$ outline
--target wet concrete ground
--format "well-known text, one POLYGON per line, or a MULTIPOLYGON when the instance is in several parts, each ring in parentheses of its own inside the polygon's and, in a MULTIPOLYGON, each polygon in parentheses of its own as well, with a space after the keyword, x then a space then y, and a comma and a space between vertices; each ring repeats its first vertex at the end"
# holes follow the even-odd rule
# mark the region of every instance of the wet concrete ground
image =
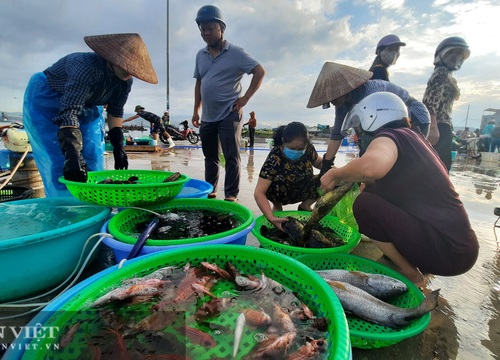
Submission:
MULTIPOLYGON (((474 268, 467 273, 457 277, 441 277, 437 276, 429 278, 427 289, 432 290, 440 288, 439 308, 433 311, 430 325, 424 332, 390 347, 370 350, 353 349, 354 360, 375 359, 482 359, 500 359, 500 253, 495 239, 494 224, 498 217, 494 215, 494 208, 500 206, 498 186, 500 182, 500 162, 485 161, 469 159, 460 155, 455 161, 450 176, 466 207, 473 227, 478 236, 481 247, 478 260, 474 268)), ((186 142, 178 142, 179 146, 173 149, 167 149, 160 153, 129 153, 130 168, 172 171, 178 171, 191 177, 203 180, 204 168, 203 154, 200 147, 191 146, 186 142)), ((260 142, 254 150, 241 149, 242 170, 239 203, 251 209, 256 217, 262 215, 253 198, 253 193, 260 169, 268 153, 267 144, 260 142)), ((381 253, 370 241, 363 241, 352 253, 375 260, 380 259, 381 253)), ((336 165, 340 166, 356 156, 356 149, 345 147, 337 157, 336 165)), ((258 246, 258 240, 250 233, 246 241, 248 246, 258 246)), ((221 167, 221 178, 218 191, 218 197, 223 198, 223 187, 224 171, 221 167)), ((106 162, 107 169, 113 169, 112 155, 108 155, 106 162)), ((323 153, 326 147, 322 142, 316 145, 318 152, 323 153)), ((296 210, 297 205, 288 205, 283 210, 296 210)))
MULTIPOLYGON (((432 312, 431 323, 424 332, 390 347, 367 350, 353 349, 353 360, 403 359, 408 360, 439 359, 482 360, 491 359, 500 360, 500 251, 496 241, 494 224, 498 217, 494 215, 494 207, 500 207, 500 194, 498 188, 500 181, 500 161, 485 161, 469 159, 464 156, 459 156, 454 163, 450 176, 463 201, 481 246, 477 263, 468 273, 455 277, 431 277, 428 282, 427 290, 441 289, 438 308, 432 312)), ((170 171, 178 171, 194 178, 204 180, 204 163, 201 148, 180 140, 178 147, 157 153, 128 153, 130 169, 146 169, 170 171)), ((260 169, 269 151, 266 143, 260 142, 254 150, 241 149, 242 172, 239 203, 251 209, 256 217, 262 215, 253 198, 253 193, 260 169)), ((381 257, 380 251, 369 241, 362 241, 352 253, 375 260, 381 257)), ((356 156, 356 148, 342 148, 336 160, 336 165, 341 166, 356 156)), ((111 170, 114 166, 112 154, 107 154, 105 168, 111 170)), ((218 197, 223 198, 224 169, 221 167, 221 177, 218 197)), ((258 240, 250 233, 247 239, 247 246, 258 246, 258 240)), ((32 316, 27 316, 13 320, 13 324, 22 325, 27 323, 32 316)), ((321 155, 326 149, 326 144, 314 144, 321 155)), ((296 210, 297 205, 284 206, 284 210, 296 210)), ((95 267, 88 271, 96 271, 95 267)))

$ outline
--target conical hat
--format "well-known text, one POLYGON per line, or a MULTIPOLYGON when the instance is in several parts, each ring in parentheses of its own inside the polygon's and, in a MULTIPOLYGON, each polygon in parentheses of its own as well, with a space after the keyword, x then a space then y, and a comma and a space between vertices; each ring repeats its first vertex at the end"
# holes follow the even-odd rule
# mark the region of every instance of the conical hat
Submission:
POLYGON ((154 84, 158 84, 158 79, 152 64, 145 44, 139 34, 133 33, 126 33, 122 34, 109 34, 83 37, 86 44, 100 56, 112 64, 119 67, 135 77, 146 82, 154 84))
POLYGON ((307 107, 312 108, 326 104, 348 93, 363 84, 372 77, 373 73, 368 71, 333 62, 326 62, 323 66, 311 94, 307 107))

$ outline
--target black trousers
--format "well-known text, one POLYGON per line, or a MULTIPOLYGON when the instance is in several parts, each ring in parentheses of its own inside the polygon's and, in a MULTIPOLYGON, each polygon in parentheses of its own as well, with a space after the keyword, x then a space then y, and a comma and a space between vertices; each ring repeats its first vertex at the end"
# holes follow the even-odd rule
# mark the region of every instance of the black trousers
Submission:
POLYGON ((451 168, 452 159, 451 158, 451 152, 453 136, 450 125, 442 123, 438 123, 438 128, 440 135, 438 143, 433 146, 442 161, 448 170, 448 173, 451 168))
POLYGON ((225 198, 237 198, 239 191, 240 176, 241 170, 240 147, 240 141, 242 124, 239 112, 231 112, 225 119, 214 122, 201 122, 200 133, 202 144, 202 149, 205 159, 205 181, 209 182, 213 187, 215 192, 217 191, 220 169, 220 159, 219 155, 221 148, 225 161, 225 177, 224 188, 225 198))

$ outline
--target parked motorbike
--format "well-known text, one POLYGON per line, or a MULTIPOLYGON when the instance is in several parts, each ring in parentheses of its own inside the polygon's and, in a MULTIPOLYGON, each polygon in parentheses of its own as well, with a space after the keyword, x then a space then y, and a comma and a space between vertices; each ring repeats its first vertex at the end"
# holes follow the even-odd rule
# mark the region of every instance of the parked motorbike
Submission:
MULTIPOLYGON (((177 140, 188 140, 192 144, 197 144, 199 140, 199 136, 193 129, 189 128, 188 122, 189 121, 185 120, 178 125, 184 126, 182 131, 177 130, 174 126, 169 125, 165 125, 166 130, 175 142, 177 140)), ((167 138, 162 134, 160 132, 160 139, 163 143, 168 144, 167 138)))

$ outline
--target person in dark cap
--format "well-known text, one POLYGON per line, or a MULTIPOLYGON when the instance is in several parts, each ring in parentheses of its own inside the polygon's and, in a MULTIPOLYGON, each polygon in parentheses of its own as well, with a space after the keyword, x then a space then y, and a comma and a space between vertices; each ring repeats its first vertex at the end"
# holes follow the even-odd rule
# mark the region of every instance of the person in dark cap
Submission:
POLYGON ((436 49, 434 56, 434 70, 428 81, 426 89, 423 98, 423 102, 429 110, 431 117, 431 124, 428 139, 449 171, 451 168, 451 155, 453 135, 453 127, 451 115, 454 102, 459 99, 460 91, 456 79, 452 76, 452 72, 460 69, 464 61, 469 58, 470 54, 469 46, 463 38, 459 37, 449 37, 440 42, 436 49))
POLYGON ((239 193, 240 171, 241 162, 239 150, 242 125, 241 121, 243 108, 260 87, 265 75, 265 69, 241 48, 223 39, 226 25, 219 7, 207 5, 200 8, 195 19, 203 39, 207 45, 197 53, 194 75, 196 80, 194 93, 195 97, 192 121, 193 126, 200 129, 202 148, 205 159, 205 180, 211 184, 214 189, 213 193, 209 194, 209 198, 215 198, 218 186, 220 162, 219 152, 221 148, 225 158, 225 173, 224 194, 227 201, 236 201, 239 193), (246 91, 242 92, 241 80, 244 74, 251 75, 250 85, 246 91), (200 118, 200 108, 202 113, 200 118))
POLYGON ((400 46, 406 46, 406 43, 402 42, 399 37, 393 34, 385 36, 381 38, 377 44, 375 53, 376 57, 373 62, 369 70, 373 73, 371 80, 376 79, 382 80, 389 81, 389 75, 388 68, 395 64, 400 54, 400 46))
POLYGON ((84 42, 95 52, 73 53, 65 56, 43 71, 35 74, 31 78, 24 95, 23 119, 33 151, 34 158, 43 180, 46 196, 70 196, 65 186, 57 181, 61 175, 67 180, 79 182, 87 182, 87 171, 103 170, 103 141, 104 119, 102 115, 102 106, 107 105, 108 136, 113 147, 115 169, 128 169, 128 160, 123 145, 122 119, 125 105, 133 82, 132 76, 154 85, 159 83, 144 42, 139 34, 131 33, 88 36, 84 37, 84 42))

